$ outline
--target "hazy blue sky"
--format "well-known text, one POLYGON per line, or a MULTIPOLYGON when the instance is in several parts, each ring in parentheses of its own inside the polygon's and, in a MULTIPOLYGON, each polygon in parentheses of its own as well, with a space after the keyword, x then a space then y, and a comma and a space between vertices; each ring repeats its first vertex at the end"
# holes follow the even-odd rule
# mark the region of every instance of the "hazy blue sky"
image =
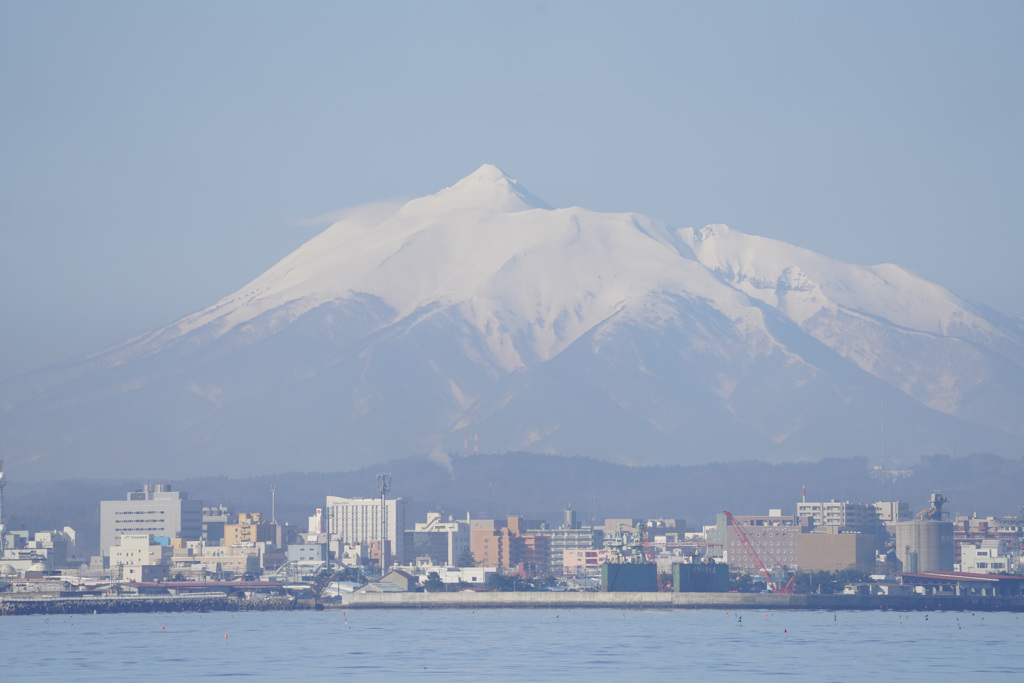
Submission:
POLYGON ((641 3, 563 2, 20 2, 0 2, 0 379, 99 348, 200 310, 249 281, 325 226, 314 217, 368 201, 436 192, 487 162, 498 165, 552 205, 642 212, 681 227, 723 222, 741 231, 777 238, 856 263, 895 262, 966 297, 1014 315, 1024 315, 1024 134, 1024 2, 859 2, 641 3))

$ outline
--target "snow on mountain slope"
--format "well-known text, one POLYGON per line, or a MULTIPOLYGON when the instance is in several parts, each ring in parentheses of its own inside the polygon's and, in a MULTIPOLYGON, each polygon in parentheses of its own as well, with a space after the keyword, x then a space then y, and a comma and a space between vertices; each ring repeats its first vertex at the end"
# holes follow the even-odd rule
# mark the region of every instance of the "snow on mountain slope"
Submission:
POLYGON ((588 330, 651 291, 687 292, 727 303, 737 317, 748 307, 698 264, 680 254, 665 225, 636 214, 602 214, 579 208, 553 210, 495 167, 487 164, 448 189, 371 215, 359 214, 336 223, 238 292, 172 327, 179 335, 210 325, 218 335, 274 310, 279 311, 281 325, 327 302, 347 298, 358 292, 378 297, 396 311, 396 321, 430 305, 455 306, 486 336, 489 347, 506 370, 523 367, 526 362, 551 359, 588 330))
POLYGON ((967 303, 895 266, 858 267, 787 244, 715 226, 680 230, 639 214, 551 208, 494 166, 486 165, 447 189, 401 204, 358 207, 235 293, 177 322, 104 351, 0 385, 0 435, 25 466, 80 474, 102 466, 145 475, 250 470, 279 471, 286 453, 292 468, 338 468, 434 449, 459 450, 463 429, 481 430, 489 449, 579 453, 638 463, 677 463, 752 457, 786 458, 865 454, 876 448, 884 401, 887 448, 912 454, 950 447, 1020 452, 1024 441, 1019 415, 1024 406, 1024 356, 1020 323, 967 303))
POLYGON ((963 410, 983 419, 986 412, 1006 427, 1005 409, 993 404, 982 410, 970 405, 975 389, 1003 372, 976 347, 981 344, 1019 364, 1024 360, 1024 348, 1018 335, 1011 334, 975 312, 972 307, 947 290, 890 264, 867 267, 849 264, 775 240, 740 233, 722 225, 680 230, 681 239, 690 247, 698 260, 735 288, 781 311, 808 333, 872 373, 933 408, 953 415, 963 410))
POLYGON ((854 265, 776 240, 744 234, 722 225, 711 225, 698 230, 691 228, 681 230, 680 235, 700 262, 749 295, 784 311, 800 325, 821 310, 839 307, 877 317, 904 328, 942 335, 965 325, 995 335, 1000 334, 984 320, 967 310, 961 300, 946 289, 917 277, 894 265, 888 264, 866 267, 854 265))

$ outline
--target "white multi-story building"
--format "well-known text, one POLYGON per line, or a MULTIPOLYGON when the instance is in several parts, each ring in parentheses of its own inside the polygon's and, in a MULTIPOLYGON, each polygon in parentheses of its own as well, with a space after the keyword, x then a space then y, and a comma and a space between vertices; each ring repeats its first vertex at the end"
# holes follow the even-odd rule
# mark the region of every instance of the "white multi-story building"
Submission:
POLYGON ((981 541, 976 545, 966 543, 961 545, 961 556, 960 571, 967 573, 990 574, 1010 571, 1012 558, 1010 556, 1008 543, 1004 540, 986 539, 981 541))
POLYGON ((493 574, 499 574, 498 569, 494 567, 469 567, 435 566, 426 565, 415 568, 419 572, 421 584, 428 577, 431 572, 436 572, 443 584, 467 584, 473 586, 479 586, 486 585, 488 577, 493 574))
POLYGON ((880 501, 873 504, 879 519, 882 523, 887 524, 908 521, 913 518, 910 508, 909 503, 898 501, 880 501))
MULTIPOLYGON (((382 508, 380 499, 366 498, 347 498, 328 496, 323 514, 326 516, 327 530, 333 541, 339 537, 344 544, 363 544, 380 543, 382 528, 382 508)), ((401 498, 385 500, 387 520, 386 531, 391 563, 402 564, 404 556, 404 533, 406 522, 406 501, 401 498)))
POLYGON ((12 562, 19 561, 12 565, 23 569, 35 563, 42 563, 48 569, 58 569, 76 566, 76 531, 70 527, 66 527, 62 530, 57 530, 32 533, 28 531, 11 531, 0 538, 5 550, 4 560, 12 562))
POLYGON ((199 540, 203 533, 203 505, 201 500, 190 500, 186 493, 174 491, 166 484, 144 485, 143 490, 128 493, 125 501, 100 501, 100 551, 105 554, 124 535, 147 534, 157 537, 178 538, 189 540, 199 540))
POLYGON ((801 502, 797 504, 797 518, 808 519, 813 527, 836 527, 873 533, 879 523, 879 515, 875 504, 853 503, 849 501, 838 501, 833 500, 826 502, 801 502))
POLYGON ((148 565, 169 564, 170 560, 173 555, 173 549, 169 546, 155 543, 151 534, 129 534, 121 536, 118 543, 110 546, 107 551, 110 558, 111 567, 131 565, 148 565))
POLYGON ((451 519, 444 521, 440 512, 427 512, 427 522, 416 523, 413 531, 405 531, 405 559, 409 562, 424 556, 430 557, 432 562, 454 567, 458 558, 470 550, 470 536, 469 525, 466 521, 451 519))

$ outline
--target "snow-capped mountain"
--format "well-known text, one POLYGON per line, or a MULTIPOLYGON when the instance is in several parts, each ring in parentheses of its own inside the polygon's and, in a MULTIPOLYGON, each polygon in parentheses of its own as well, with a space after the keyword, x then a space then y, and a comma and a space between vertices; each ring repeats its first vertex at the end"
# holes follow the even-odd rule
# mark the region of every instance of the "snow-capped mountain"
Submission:
POLYGON ((245 287, 204 310, 103 352, 0 384, 0 427, 9 464, 34 475, 127 474, 145 476, 339 469, 420 452, 461 450, 466 431, 478 434, 483 451, 526 450, 587 455, 643 464, 744 458, 775 459, 989 450, 1008 455, 1021 453, 1024 346, 1021 322, 972 305, 894 265, 858 267, 792 245, 715 226, 678 229, 639 214, 602 214, 577 207, 553 209, 493 166, 486 165, 449 188, 402 204, 357 208, 245 287))

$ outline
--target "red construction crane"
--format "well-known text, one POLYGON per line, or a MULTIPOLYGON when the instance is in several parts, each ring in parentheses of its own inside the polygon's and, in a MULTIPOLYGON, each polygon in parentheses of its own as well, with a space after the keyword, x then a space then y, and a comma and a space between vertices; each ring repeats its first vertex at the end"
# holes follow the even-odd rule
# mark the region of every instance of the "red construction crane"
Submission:
POLYGON ((734 528, 741 544, 747 549, 754 559, 760 575, 765 581, 769 591, 773 593, 795 593, 793 586, 795 579, 795 575, 791 577, 785 588, 779 588, 765 566, 742 526, 735 519, 729 511, 723 511, 734 528))

